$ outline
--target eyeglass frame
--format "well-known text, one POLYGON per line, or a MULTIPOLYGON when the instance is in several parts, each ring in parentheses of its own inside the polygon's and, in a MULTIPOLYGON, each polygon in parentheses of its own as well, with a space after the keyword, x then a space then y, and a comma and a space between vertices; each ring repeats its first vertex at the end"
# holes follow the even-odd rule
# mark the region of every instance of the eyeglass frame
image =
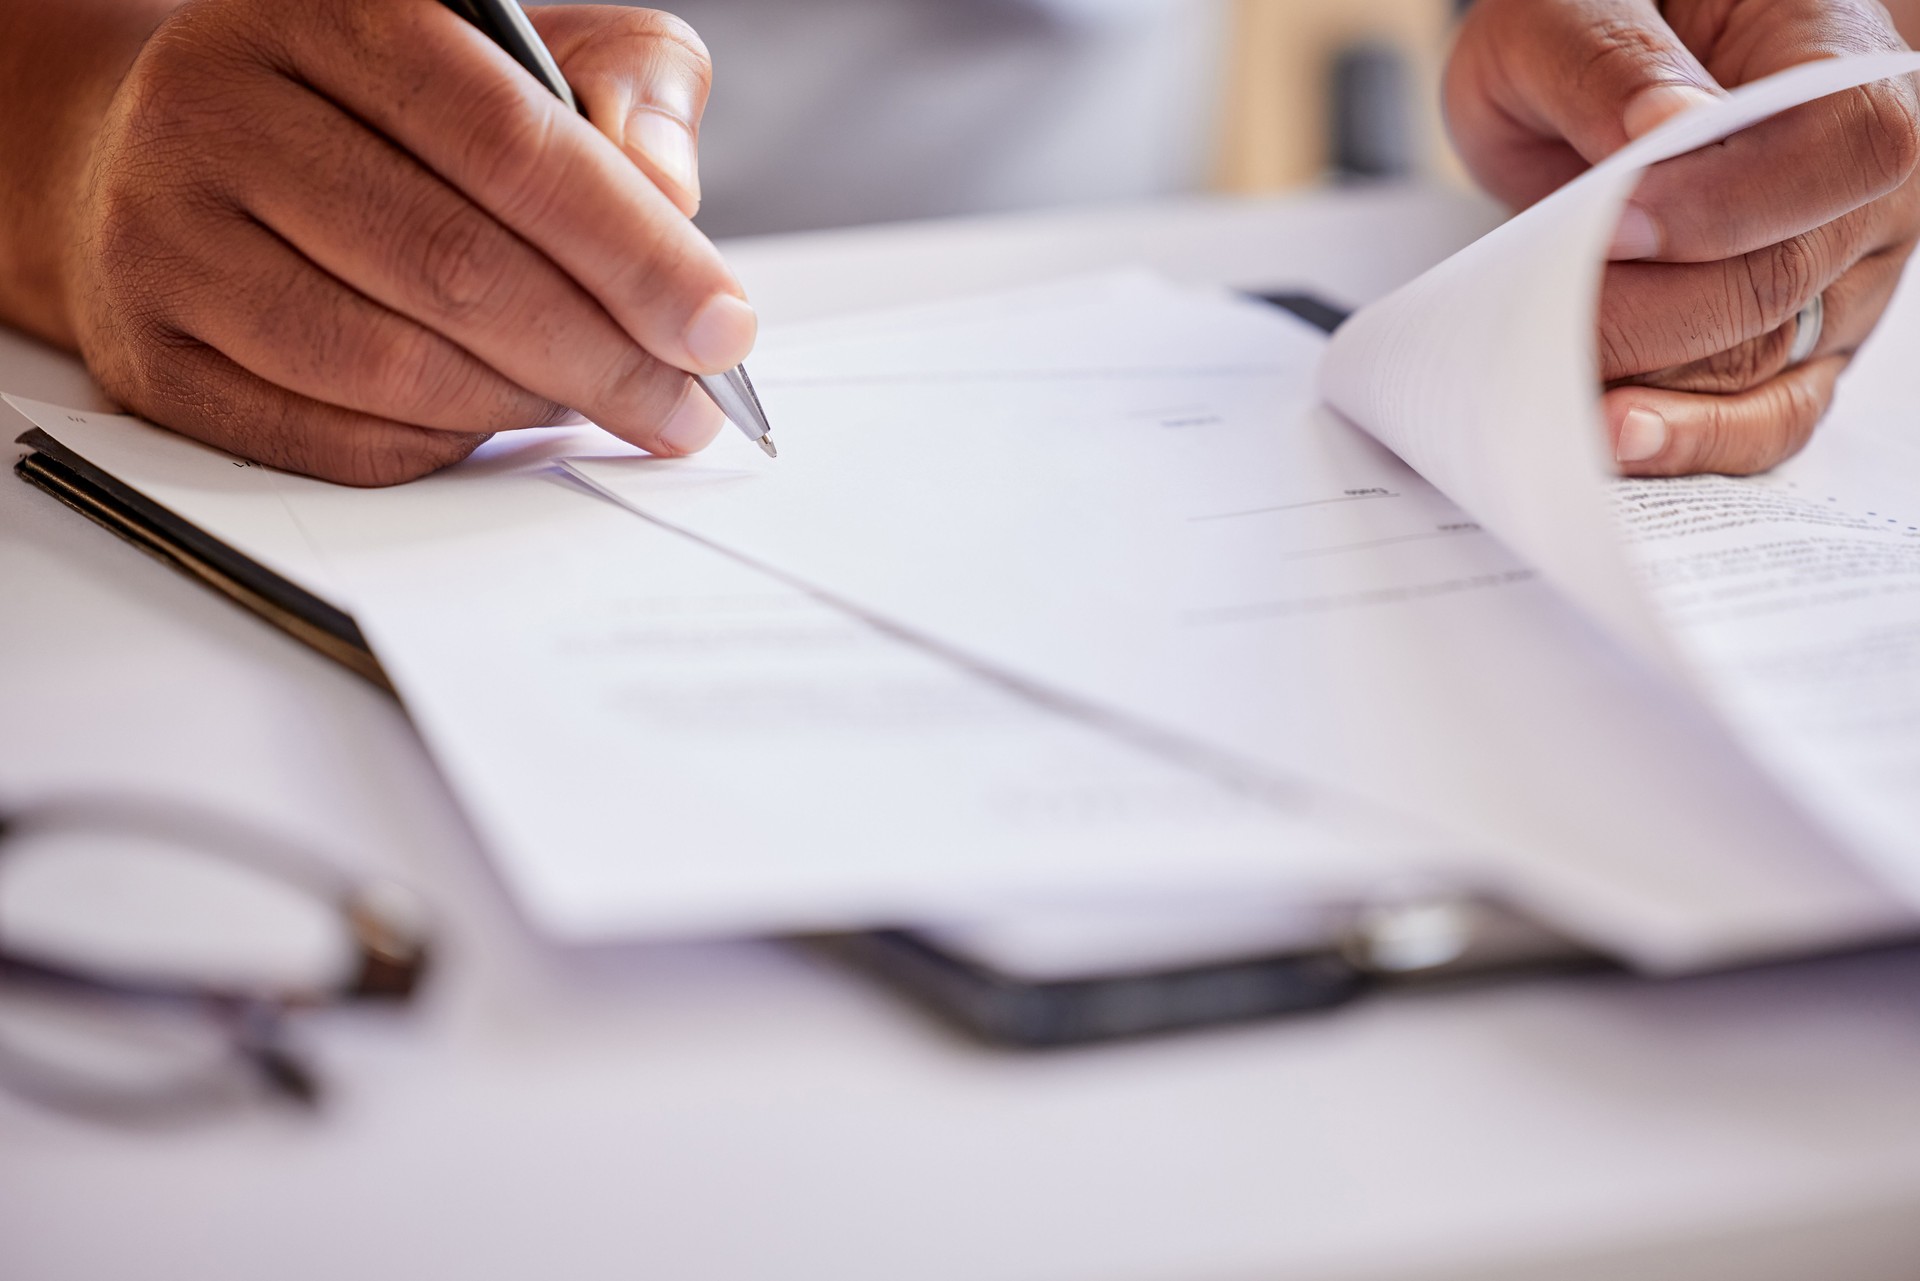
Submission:
POLYGON ((342 920, 355 955, 346 977, 336 985, 299 988, 248 988, 117 975, 11 949, 0 932, 0 979, 145 1006, 176 1005, 213 1015, 224 1027, 232 1046, 278 1096, 306 1106, 318 1104, 322 1090, 316 1075, 280 1042, 282 1016, 298 1010, 357 1004, 403 1004, 413 997, 428 970, 432 949, 416 911, 394 909, 402 891, 390 882, 356 879, 328 858, 272 832, 205 808, 130 794, 107 797, 71 795, 0 808, 0 864, 13 841, 61 829, 106 832, 157 840, 260 874, 320 900, 342 920))

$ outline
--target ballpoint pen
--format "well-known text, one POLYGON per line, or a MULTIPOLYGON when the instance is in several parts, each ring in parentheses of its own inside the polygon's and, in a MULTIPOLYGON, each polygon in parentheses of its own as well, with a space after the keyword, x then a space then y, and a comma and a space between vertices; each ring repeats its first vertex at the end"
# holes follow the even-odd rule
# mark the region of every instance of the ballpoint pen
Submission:
MULTIPOLYGON (((552 55, 516 0, 441 0, 447 7, 462 16, 493 40, 572 110, 582 110, 552 55)), ((770 457, 777 457, 766 416, 744 365, 717 375, 693 375, 699 384, 733 424, 770 457)))

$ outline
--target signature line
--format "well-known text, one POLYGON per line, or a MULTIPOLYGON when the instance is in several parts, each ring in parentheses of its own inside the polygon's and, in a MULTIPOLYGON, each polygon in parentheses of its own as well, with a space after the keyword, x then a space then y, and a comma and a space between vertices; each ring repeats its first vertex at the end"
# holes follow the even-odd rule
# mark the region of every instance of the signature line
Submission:
POLYGON ((1396 492, 1351 495, 1243 510, 1194 516, 1188 519, 1192 522, 1203 522, 1274 513, 1307 508, 1384 498, 1397 498, 1402 496, 1396 492))
POLYGON ((1279 559, 1294 560, 1368 549, 1396 544, 1483 533, 1482 529, 1476 526, 1455 529, 1446 529, 1356 543, 1304 550, 1284 554, 1279 559))

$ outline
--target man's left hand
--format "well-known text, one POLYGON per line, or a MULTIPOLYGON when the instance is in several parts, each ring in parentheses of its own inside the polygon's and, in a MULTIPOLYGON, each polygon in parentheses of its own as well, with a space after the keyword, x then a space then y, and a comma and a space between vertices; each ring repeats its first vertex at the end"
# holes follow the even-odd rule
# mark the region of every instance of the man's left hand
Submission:
MULTIPOLYGON (((1770 468, 1802 448, 1832 401, 1837 378, 1883 314, 1920 232, 1920 96, 1905 76, 1815 101, 1648 172, 1628 206, 1612 247, 1599 318, 1601 371, 1613 453, 1625 474, 1753 473, 1770 468), (1803 359, 1791 361, 1801 311, 1818 295, 1825 306, 1819 341, 1803 359)), ((1531 204, 1635 138, 1727 89, 1815 59, 1906 48, 1883 7, 1866 0, 1508 0, 1478 0, 1464 25, 1447 76, 1448 121, 1468 167, 1488 190, 1516 207, 1531 204)))

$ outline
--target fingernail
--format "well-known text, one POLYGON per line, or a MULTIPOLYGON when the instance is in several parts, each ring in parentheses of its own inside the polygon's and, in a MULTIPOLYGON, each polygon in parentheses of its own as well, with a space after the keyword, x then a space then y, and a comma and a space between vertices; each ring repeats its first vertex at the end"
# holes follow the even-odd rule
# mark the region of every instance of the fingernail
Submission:
POLYGON ((724 415, 715 402, 696 384, 690 383, 681 399, 660 429, 659 438, 663 445, 679 454, 695 453, 709 445, 724 425, 724 415))
POLYGON ((1660 248, 1660 233, 1652 217, 1644 207, 1630 201, 1625 207, 1608 251, 1609 260, 1620 261, 1645 259, 1655 256, 1660 248))
POLYGON ((1718 101, 1718 96, 1705 89, 1691 85, 1663 84, 1653 86, 1641 91, 1630 100, 1623 112, 1622 123, 1629 139, 1638 139, 1678 115, 1700 106, 1718 101))
POLYGON ((741 364, 752 349, 757 332, 757 318, 752 308, 742 299, 725 293, 713 295, 697 312, 684 333, 685 345, 700 369, 709 372, 720 372, 741 364))
POLYGON ((698 199, 699 191, 694 141, 690 131, 679 121, 654 110, 642 110, 635 113, 629 124, 630 137, 634 145, 664 174, 690 196, 698 199))
POLYGON ((1616 439, 1615 453, 1616 461, 1623 463, 1643 462, 1659 455, 1666 447, 1668 436, 1667 423, 1657 412, 1643 408, 1635 408, 1628 411, 1622 420, 1616 439))

